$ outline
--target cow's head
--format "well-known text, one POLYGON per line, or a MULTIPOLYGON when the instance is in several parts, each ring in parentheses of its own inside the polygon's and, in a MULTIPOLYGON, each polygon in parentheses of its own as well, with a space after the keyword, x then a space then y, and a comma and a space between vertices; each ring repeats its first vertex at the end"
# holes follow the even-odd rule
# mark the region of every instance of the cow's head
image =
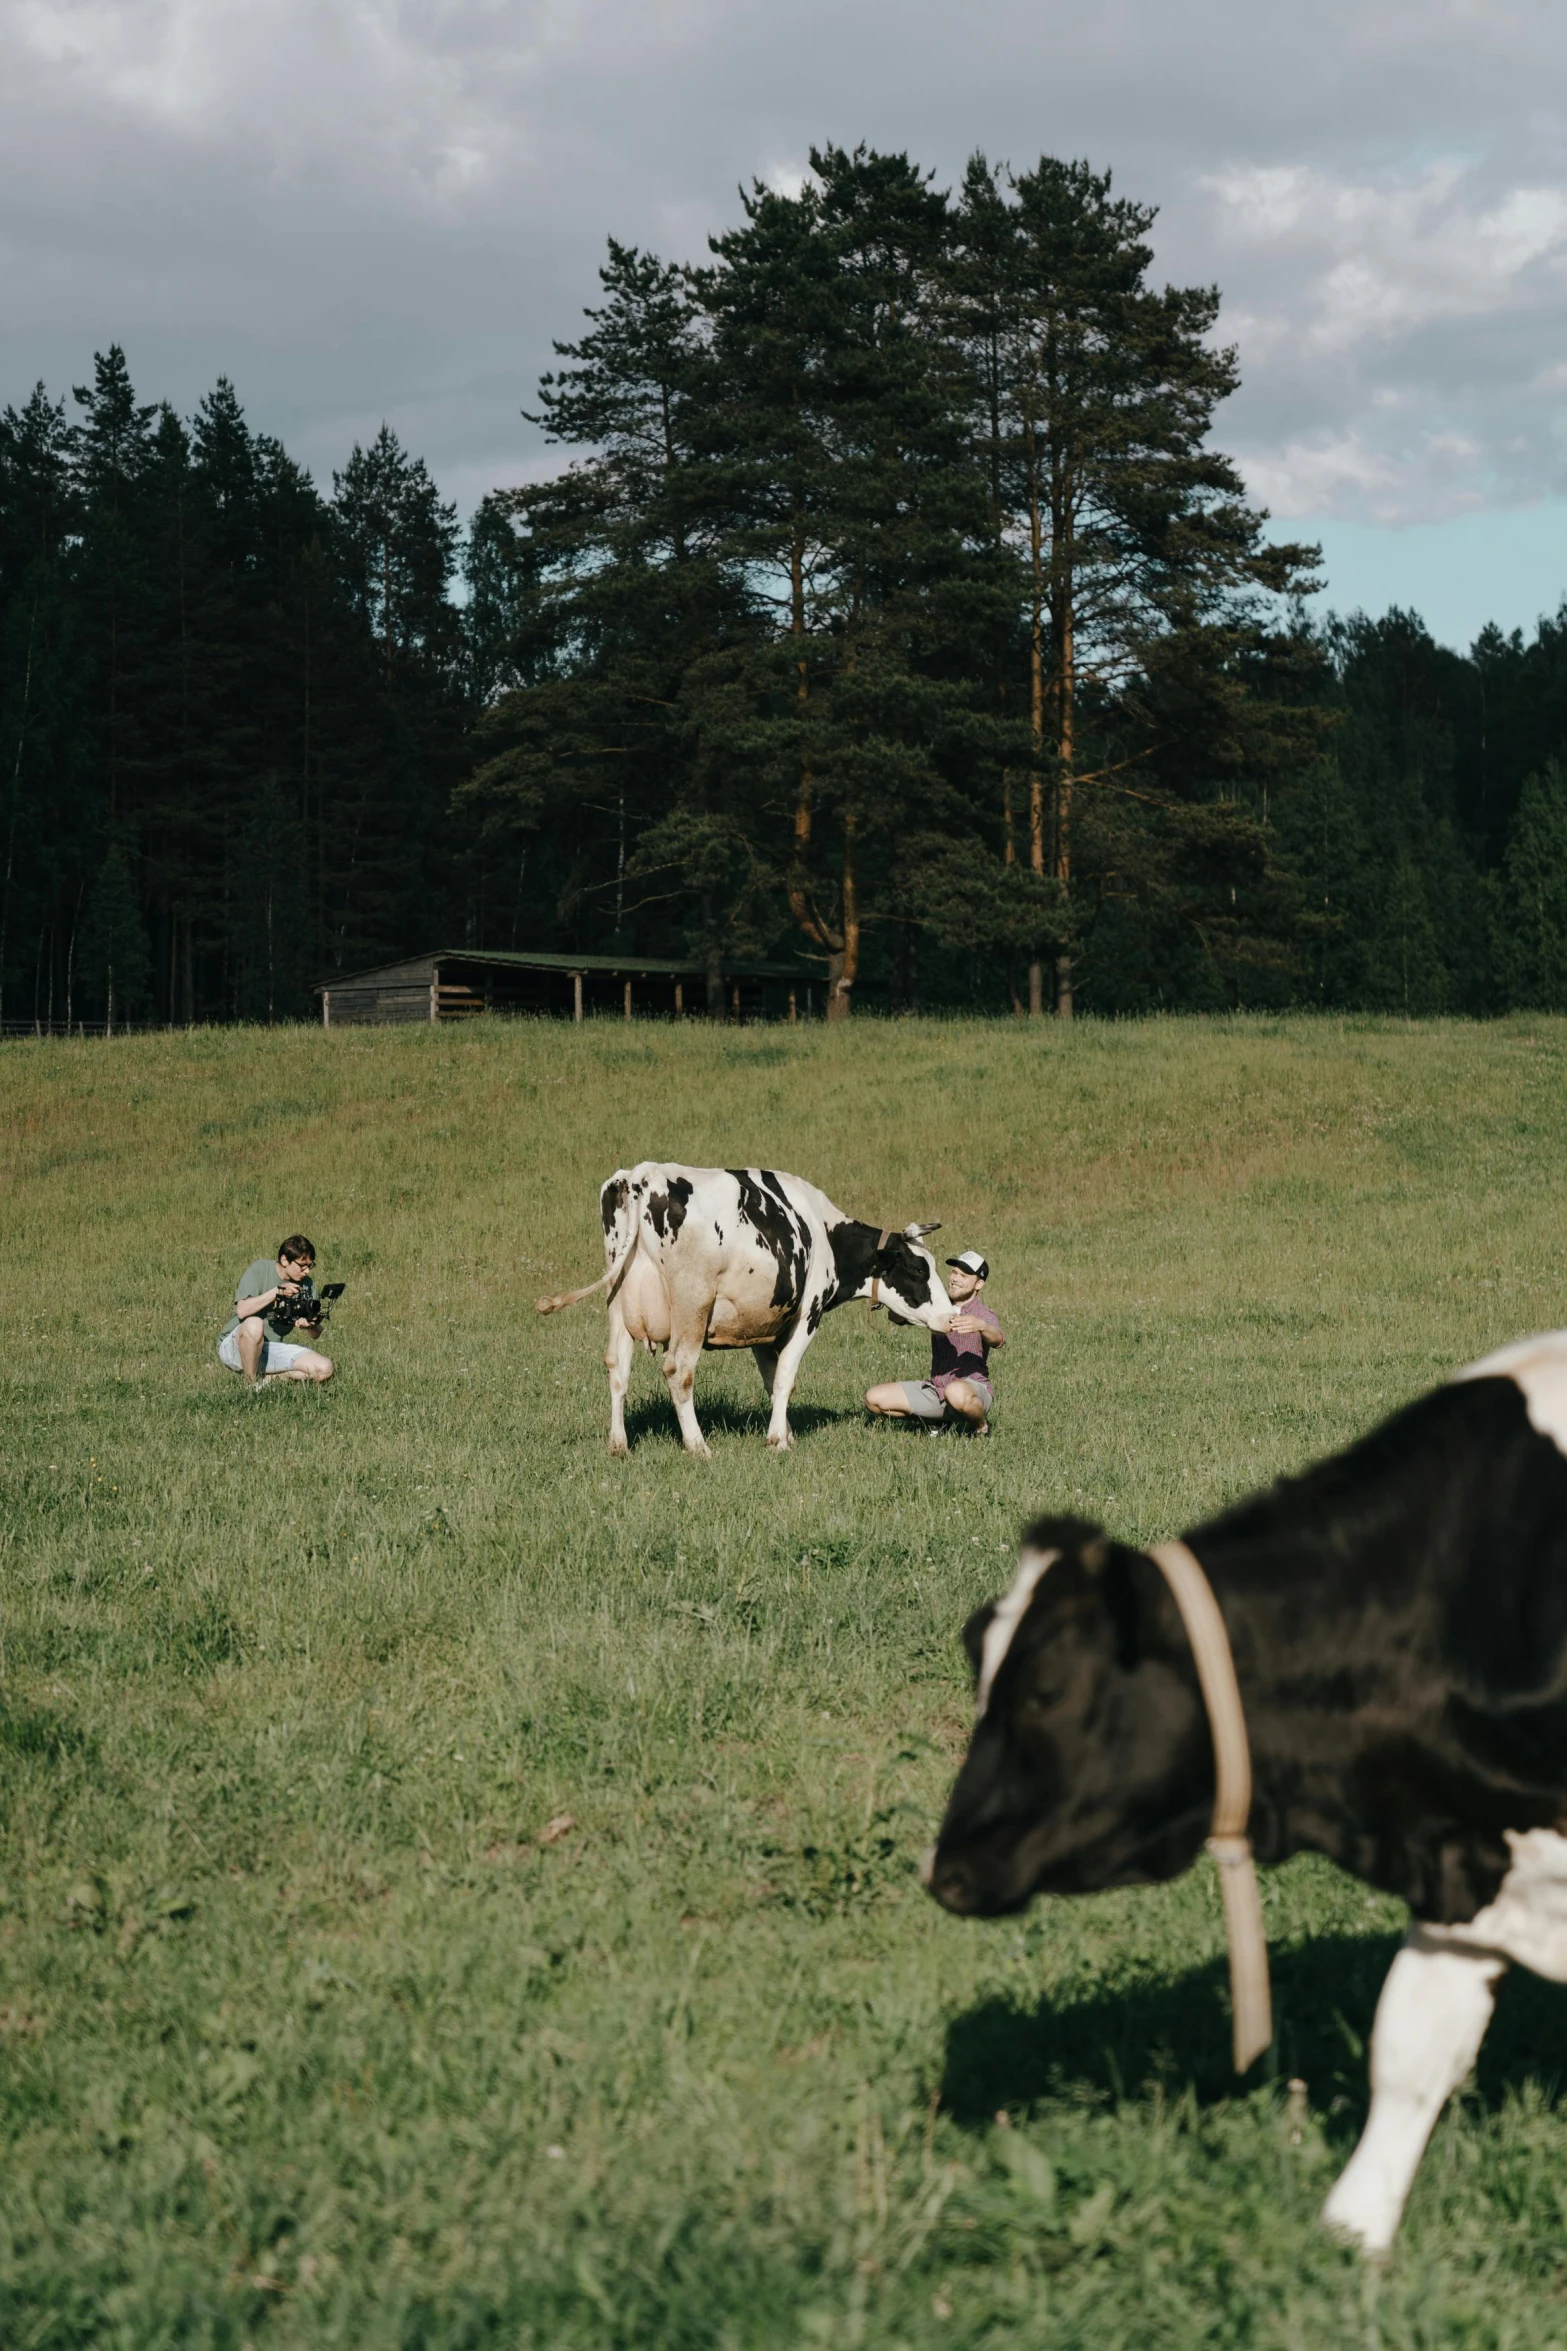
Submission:
POLYGON ((923 1875, 934 1898, 961 1914, 994 1915, 1020 1909, 1035 1892, 1081 1892, 1169 1878, 1189 1866, 1207 1833, 1213 1798, 1212 1749, 1190 1650, 1162 1573, 1146 1555, 1108 1541, 1097 1528, 1073 1519, 1040 1520, 1024 1537, 1017 1579, 1007 1596, 976 1612, 963 1634, 976 1677, 976 1721, 968 1751, 923 1875))
POLYGON ((949 1298, 941 1272, 931 1251, 924 1244, 924 1236, 940 1229, 939 1223, 910 1222, 900 1231, 893 1231, 875 1249, 870 1270, 854 1294, 886 1306, 893 1321, 944 1333, 948 1330, 956 1310, 949 1298))

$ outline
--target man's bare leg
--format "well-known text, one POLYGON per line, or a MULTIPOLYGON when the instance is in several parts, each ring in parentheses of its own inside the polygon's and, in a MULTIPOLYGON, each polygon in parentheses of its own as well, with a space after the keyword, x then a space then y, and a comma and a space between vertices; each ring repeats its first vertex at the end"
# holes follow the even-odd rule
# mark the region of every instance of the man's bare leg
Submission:
POLYGON ((978 1394, 968 1381, 960 1378, 952 1380, 945 1391, 944 1402, 979 1434, 989 1434, 989 1427, 985 1405, 978 1394))
POLYGON ((261 1317, 252 1317, 241 1323, 237 1334, 242 1373, 255 1390, 284 1382, 301 1382, 322 1384, 331 1379, 335 1370, 331 1360, 313 1350, 306 1350, 295 1364, 285 1371, 262 1373, 260 1367, 264 1359, 265 1327, 261 1317))
POLYGON ((886 1417, 912 1417, 901 1383, 889 1382, 872 1387, 865 1395, 866 1408, 874 1415, 886 1417))
POLYGON ((298 1362, 287 1370, 265 1375, 261 1385, 289 1382, 300 1382, 323 1384, 331 1379, 335 1370, 331 1360, 312 1351, 307 1351, 298 1362))

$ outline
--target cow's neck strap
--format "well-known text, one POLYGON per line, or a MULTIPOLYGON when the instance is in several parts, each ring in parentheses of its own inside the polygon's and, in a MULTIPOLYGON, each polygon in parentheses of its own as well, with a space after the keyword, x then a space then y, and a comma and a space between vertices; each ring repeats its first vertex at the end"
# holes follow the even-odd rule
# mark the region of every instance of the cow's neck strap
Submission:
POLYGON ((891 1228, 879 1231, 870 1291, 870 1305, 872 1311, 877 1311, 880 1302, 879 1298, 880 1276, 875 1267, 890 1238, 891 1228))
POLYGON ((1254 1861, 1247 1831, 1252 1795, 1251 1763, 1245 1720, 1231 1649, 1222 1613, 1206 1574, 1188 1545, 1178 1540, 1153 1546, 1150 1553, 1168 1582, 1188 1636, 1209 1721, 1215 1760, 1215 1795, 1208 1849, 1219 1871, 1230 1963, 1235 2068, 1243 2073, 1270 2044, 1273 2037, 1268 1959, 1254 1861))

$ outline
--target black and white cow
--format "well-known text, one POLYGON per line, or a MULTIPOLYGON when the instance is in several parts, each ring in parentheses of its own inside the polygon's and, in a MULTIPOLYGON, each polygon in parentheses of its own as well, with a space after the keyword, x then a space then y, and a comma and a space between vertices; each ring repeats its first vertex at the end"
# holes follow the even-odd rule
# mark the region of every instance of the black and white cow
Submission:
MULTIPOLYGON (((1472 1366, 1340 1454, 1201 1525, 1187 1539, 1209 1577, 1229 1631, 1253 1755, 1253 1847, 1265 1864, 1311 1849, 1409 1904, 1414 1919, 1381 1993, 1371 2047, 1372 2104, 1363 2138, 1323 2209, 1326 2224, 1374 2253, 1390 2245, 1424 2146, 1443 2104, 1474 2063, 1508 1962, 1567 1982, 1567 1331, 1522 1341, 1472 1366)), ((1215 1791, 1211 1740, 1188 1642, 1165 1578, 1151 1559, 1077 1520, 1043 1519, 1026 1534, 1013 1590, 972 1619, 964 1634, 978 1681, 976 1727, 925 1872, 932 1894, 954 1912, 989 1916, 1018 1910, 1036 1893, 1071 1893, 1171 1879, 1202 1851, 1215 1791)))
POLYGON ((687 1452, 706 1457, 709 1452, 693 1406, 694 1371, 703 1348, 751 1347, 772 1403, 767 1443, 781 1450, 791 1445, 787 1409, 803 1356, 825 1313, 853 1299, 884 1300, 895 1319, 945 1332, 955 1312, 924 1236, 939 1227, 915 1222, 892 1232, 848 1218, 817 1187, 798 1177, 757 1168, 726 1170, 647 1162, 610 1176, 600 1193, 607 1270, 597 1283, 536 1304, 548 1314, 608 1288, 607 1364, 611 1391, 610 1453, 627 1452, 624 1405, 635 1344, 664 1350, 663 1367, 687 1452))

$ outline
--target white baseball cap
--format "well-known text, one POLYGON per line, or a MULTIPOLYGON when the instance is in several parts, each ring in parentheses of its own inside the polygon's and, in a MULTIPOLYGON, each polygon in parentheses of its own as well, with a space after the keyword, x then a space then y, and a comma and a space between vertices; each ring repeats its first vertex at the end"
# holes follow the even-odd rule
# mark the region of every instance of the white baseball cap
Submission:
POLYGON ((979 1280, 988 1280, 989 1270, 988 1262, 976 1251, 968 1250, 946 1261, 949 1266, 970 1272, 979 1280))

